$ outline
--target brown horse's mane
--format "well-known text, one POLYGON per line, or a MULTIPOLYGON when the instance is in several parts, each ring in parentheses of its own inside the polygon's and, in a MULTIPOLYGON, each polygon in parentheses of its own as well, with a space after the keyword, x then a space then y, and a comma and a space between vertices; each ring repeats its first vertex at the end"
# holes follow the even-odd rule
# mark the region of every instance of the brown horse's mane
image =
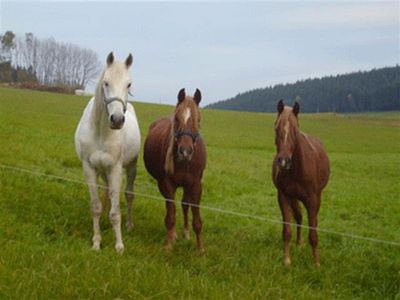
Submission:
POLYGON ((166 156, 164 169, 167 174, 173 174, 174 172, 174 161, 173 157, 174 137, 174 118, 170 116, 171 126, 168 137, 169 141, 166 156))
POLYGON ((174 132, 178 122, 178 129, 182 129, 182 124, 184 123, 183 119, 183 115, 187 108, 191 110, 191 116, 187 123, 190 128, 193 132, 197 132, 199 128, 200 120, 200 112, 198 107, 191 96, 186 96, 184 101, 183 101, 177 105, 174 112, 174 116, 170 116, 171 126, 168 138, 169 141, 166 156, 164 169, 167 174, 173 174, 175 166, 174 165, 174 154, 173 152, 175 139, 174 132))
POLYGON ((298 120, 294 114, 293 115, 292 110, 291 108, 286 106, 283 111, 278 117, 275 122, 275 125, 276 137, 280 136, 278 135, 283 135, 285 134, 285 130, 288 130, 288 139, 293 142, 296 140, 298 134, 301 133, 299 126, 298 120), (285 126, 290 126, 286 129, 285 126))

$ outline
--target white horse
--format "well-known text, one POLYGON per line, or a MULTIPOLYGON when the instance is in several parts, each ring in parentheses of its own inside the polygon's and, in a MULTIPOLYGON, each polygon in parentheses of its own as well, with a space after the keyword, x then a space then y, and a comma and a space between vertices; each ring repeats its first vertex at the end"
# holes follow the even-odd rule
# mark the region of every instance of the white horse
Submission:
POLYGON ((132 218, 133 186, 136 175, 136 169, 137 159, 140 147, 140 132, 135 112, 133 106, 127 102, 128 94, 131 84, 131 79, 129 69, 133 60, 131 53, 125 62, 114 62, 114 57, 112 51, 107 58, 107 64, 98 81, 94 97, 90 100, 83 113, 75 134, 75 141, 76 151, 82 163, 85 178, 88 185, 91 199, 91 209, 93 220, 93 249, 99 250, 101 242, 100 223, 100 218, 103 210, 103 206, 99 199, 98 188, 98 177, 101 176, 104 182, 105 201, 109 197, 111 204, 109 215, 116 237, 115 249, 119 252, 123 251, 124 247, 121 234, 121 219, 119 198, 122 182, 122 170, 126 169, 127 178, 125 194, 127 202, 128 212, 126 225, 128 230, 133 229, 132 218))

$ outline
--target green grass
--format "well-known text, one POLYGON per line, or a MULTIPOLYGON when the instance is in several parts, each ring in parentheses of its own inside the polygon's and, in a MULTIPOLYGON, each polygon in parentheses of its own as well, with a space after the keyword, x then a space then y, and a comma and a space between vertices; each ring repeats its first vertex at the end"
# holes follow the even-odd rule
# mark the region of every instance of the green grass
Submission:
MULTIPOLYGON (((313 269, 309 245, 298 248, 292 243, 292 267, 284 268, 282 257, 281 225, 202 210, 206 254, 203 258, 198 255, 194 239, 187 241, 179 238, 171 254, 162 249, 165 237, 164 220, 165 209, 163 201, 137 196, 134 205, 134 232, 128 233, 122 229, 126 250, 121 256, 115 253, 113 231, 106 217, 102 222, 103 248, 100 252, 93 252, 90 247, 92 233, 88 191, 85 186, 44 177, 40 177, 0 168, 0 298, 29 299, 91 298, 108 299, 118 298, 260 299, 400 299, 400 247, 349 238, 320 232, 321 268, 313 269)), ((331 180, 323 195, 319 224, 321 228, 392 241, 400 242, 400 154, 400 113, 345 115, 323 114, 300 116, 301 129, 318 137, 323 141, 331 161, 331 180)), ((204 195, 201 204, 273 219, 281 219, 271 176, 271 163, 275 152, 273 133, 274 115, 202 110, 202 133, 208 146, 208 164, 204 178, 204 195)), ((88 98, 82 97, 0 88, 0 163, 82 180, 82 170, 74 149, 73 134, 88 98)), ((143 140, 152 121, 171 112, 173 107, 135 103, 143 140)), ((141 154, 135 191, 160 196, 155 183, 145 171, 141 154)), ((178 208, 177 221, 179 235, 182 225, 182 211, 178 208)), ((125 201, 121 199, 123 216, 126 212, 125 201)))

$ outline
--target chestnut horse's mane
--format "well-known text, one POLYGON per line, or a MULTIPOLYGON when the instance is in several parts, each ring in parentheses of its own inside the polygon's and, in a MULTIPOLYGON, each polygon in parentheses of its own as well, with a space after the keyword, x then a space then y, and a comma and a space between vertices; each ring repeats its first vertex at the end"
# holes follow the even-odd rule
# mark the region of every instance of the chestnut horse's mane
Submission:
POLYGON ((174 161, 173 156, 174 136, 174 117, 170 117, 171 125, 171 127, 169 133, 169 137, 168 135, 169 142, 166 155, 165 164, 164 168, 166 173, 169 174, 173 174, 174 172, 174 161))
POLYGON ((175 138, 174 133, 176 118, 183 120, 181 115, 185 112, 186 108, 190 109, 192 114, 190 119, 195 120, 190 123, 193 130, 198 130, 199 123, 200 122, 196 121, 200 119, 200 113, 198 107, 194 101, 192 97, 186 96, 185 100, 178 104, 175 109, 174 116, 170 116, 171 126, 168 138, 169 142, 167 150, 164 168, 167 174, 174 174, 174 156, 173 152, 174 144, 174 140, 175 138))

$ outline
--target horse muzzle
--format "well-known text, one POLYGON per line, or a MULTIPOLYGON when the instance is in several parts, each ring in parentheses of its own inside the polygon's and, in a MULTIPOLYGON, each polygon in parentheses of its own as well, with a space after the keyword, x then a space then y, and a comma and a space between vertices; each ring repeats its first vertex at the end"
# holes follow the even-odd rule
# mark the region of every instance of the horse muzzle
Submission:
POLYGON ((110 127, 111 129, 116 130, 121 129, 123 127, 125 120, 125 116, 121 114, 122 115, 112 114, 109 119, 110 127))
POLYGON ((181 161, 190 161, 192 159, 193 155, 193 148, 191 147, 184 147, 182 146, 178 148, 178 160, 181 161))
POLYGON ((278 157, 277 162, 278 165, 281 170, 290 170, 290 169, 292 165, 292 161, 290 157, 278 157))

